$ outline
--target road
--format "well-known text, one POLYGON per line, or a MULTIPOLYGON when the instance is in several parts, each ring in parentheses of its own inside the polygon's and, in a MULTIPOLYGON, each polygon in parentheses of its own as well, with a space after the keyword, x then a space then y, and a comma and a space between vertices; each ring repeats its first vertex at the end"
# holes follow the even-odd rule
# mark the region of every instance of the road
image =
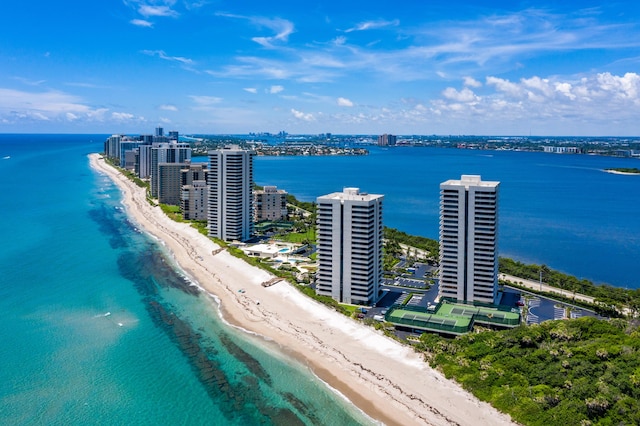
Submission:
POLYGON ((499 279, 505 281, 520 285, 533 290, 558 294, 567 298, 581 301, 589 303, 595 303, 595 298, 585 295, 564 290, 541 283, 538 281, 529 280, 514 276, 505 274, 499 274, 499 279))

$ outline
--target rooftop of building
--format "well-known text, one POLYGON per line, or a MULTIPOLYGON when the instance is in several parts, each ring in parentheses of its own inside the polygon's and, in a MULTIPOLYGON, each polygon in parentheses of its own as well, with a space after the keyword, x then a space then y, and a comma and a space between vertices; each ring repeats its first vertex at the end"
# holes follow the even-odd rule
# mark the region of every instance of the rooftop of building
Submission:
POLYGON ((462 175, 460 179, 453 179, 445 181, 440 185, 463 186, 467 189, 471 187, 483 187, 492 188, 496 187, 501 183, 498 181, 482 181, 480 175, 462 175))
POLYGON ((345 201, 345 200, 354 201, 369 201, 385 197, 380 194, 371 194, 364 192, 360 192, 359 188, 348 187, 343 189, 343 192, 339 192, 331 193, 317 198, 320 199, 329 199, 345 201))

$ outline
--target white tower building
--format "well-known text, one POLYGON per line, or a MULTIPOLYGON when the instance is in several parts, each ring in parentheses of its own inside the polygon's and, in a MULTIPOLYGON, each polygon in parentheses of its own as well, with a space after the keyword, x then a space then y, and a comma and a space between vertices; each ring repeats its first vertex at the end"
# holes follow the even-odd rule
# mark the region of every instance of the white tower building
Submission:
POLYGON ((499 181, 482 181, 480 176, 470 175, 462 175, 461 180, 449 180, 440 184, 440 270, 439 293, 440 297, 450 297, 460 301, 496 303, 498 262, 497 254, 499 181))
POLYGON ((379 288, 382 275, 383 260, 382 255, 383 237, 382 205, 383 195, 361 193, 358 188, 345 188, 343 192, 332 193, 318 198, 317 236, 318 270, 316 277, 316 290, 318 294, 329 296, 342 303, 365 305, 372 305, 378 300, 379 288))
POLYGON ((209 191, 208 222, 209 236, 229 241, 234 240, 244 241, 249 239, 253 233, 253 178, 252 153, 235 146, 217 150, 209 151, 209 172, 208 177, 209 191))

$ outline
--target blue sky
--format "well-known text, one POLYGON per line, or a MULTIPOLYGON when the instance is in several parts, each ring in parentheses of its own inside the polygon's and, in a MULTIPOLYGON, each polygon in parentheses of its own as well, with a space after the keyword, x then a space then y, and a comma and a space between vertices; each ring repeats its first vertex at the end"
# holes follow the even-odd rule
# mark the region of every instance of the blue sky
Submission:
POLYGON ((640 135, 640 2, 634 1, 593 2, 588 0, 557 2, 522 1, 310 1, 105 0, 61 2, 22 0, 3 3, 0 9, 3 23, 0 27, 0 132, 125 133, 150 133, 158 125, 185 133, 240 133, 283 130, 293 133, 540 135, 640 135))

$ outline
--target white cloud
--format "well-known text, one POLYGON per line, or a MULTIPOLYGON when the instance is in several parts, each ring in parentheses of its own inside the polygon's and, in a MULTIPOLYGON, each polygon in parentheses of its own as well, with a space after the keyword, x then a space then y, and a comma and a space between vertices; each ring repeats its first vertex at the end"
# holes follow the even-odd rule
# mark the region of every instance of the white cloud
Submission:
POLYGON ((458 102, 466 103, 477 102, 480 98, 472 91, 466 87, 459 91, 454 88, 448 87, 442 93, 445 98, 458 102))
POLYGON ((282 92, 284 89, 284 87, 280 85, 272 85, 269 90, 269 93, 272 94, 276 94, 282 92))
POLYGON ((97 85, 92 83, 78 82, 68 82, 64 85, 75 87, 87 88, 94 89, 108 89, 111 88, 107 86, 97 85))
POLYGON ((486 84, 494 86, 498 91, 509 95, 516 98, 522 97, 523 93, 526 93, 520 85, 511 82, 507 80, 491 76, 486 78, 486 84))
POLYGON ((482 86, 482 83, 478 81, 471 77, 467 77, 469 76, 465 77, 464 78, 464 85, 467 86, 471 87, 478 88, 482 86))
POLYGON ((69 112, 80 114, 89 112, 91 109, 78 97, 61 92, 56 91, 36 92, 28 92, 11 89, 0 88, 0 110, 32 111, 36 111, 47 116, 53 116, 69 112))
POLYGON ((93 108, 86 104, 84 100, 79 97, 64 92, 56 91, 29 92, 5 88, 0 88, 0 121, 10 124, 26 121, 67 122, 89 122, 104 121, 108 108, 93 108))
POLYGON ((262 58, 254 56, 243 56, 235 58, 238 63, 224 66, 222 70, 218 71, 208 70, 203 72, 217 77, 228 78, 242 78, 259 79, 282 80, 293 80, 310 83, 333 81, 338 75, 334 70, 326 68, 327 63, 321 64, 306 60, 302 57, 297 57, 293 60, 283 60, 267 58, 262 58))
POLYGON ((144 50, 140 52, 149 56, 156 56, 160 58, 165 60, 178 62, 187 65, 193 65, 194 61, 188 58, 176 56, 169 56, 162 50, 144 50))
POLYGON ((255 88, 243 88, 243 90, 250 93, 255 94, 257 93, 257 89, 255 88))
POLYGON ((310 113, 305 113, 301 111, 299 111, 295 109, 290 109, 291 112, 295 118, 305 121, 315 121, 315 117, 310 113))
POLYGON ((205 106, 216 104, 217 104, 223 101, 223 98, 219 97, 211 96, 207 96, 191 95, 189 96, 196 104, 200 105, 205 106))
POLYGON ((337 36, 332 42, 333 44, 337 46, 341 46, 345 44, 347 40, 346 37, 342 36, 337 36))
POLYGON ((628 133, 640 114, 640 75, 636 73, 627 73, 621 76, 608 73, 600 73, 573 80, 551 77, 545 78, 534 76, 516 81, 489 76, 486 80, 483 96, 479 96, 466 87, 459 91, 453 88, 447 88, 442 93, 442 98, 432 100, 432 107, 443 119, 453 123, 462 120, 469 122, 469 117, 478 117, 480 126, 488 126, 485 132, 495 134, 497 129, 516 128, 534 125, 540 129, 538 134, 596 134, 616 133, 610 129, 614 121, 616 128, 624 124, 628 133))
POLYGON ((295 29, 294 24, 287 20, 280 18, 271 18, 251 16, 247 16, 225 13, 218 13, 215 15, 230 18, 248 20, 254 25, 260 28, 266 28, 274 32, 275 35, 266 37, 262 36, 257 37, 253 37, 250 39, 264 47, 270 48, 274 47, 274 43, 279 42, 287 42, 289 35, 293 33, 295 29))
POLYGON ((576 95, 572 93, 572 84, 567 82, 559 82, 555 83, 555 90, 560 93, 572 100, 576 99, 576 95))
POLYGON ((153 27, 153 24, 150 22, 146 20, 138 19, 134 19, 129 22, 133 25, 141 27, 153 27))
POLYGON ((358 24, 354 27, 348 29, 343 32, 347 33, 357 31, 361 31, 375 29, 383 28, 389 26, 399 26, 399 20, 395 19, 396 20, 388 21, 381 20, 377 21, 366 21, 358 24))
POLYGON ((32 80, 22 77, 14 77, 12 78, 26 85, 33 86, 38 86, 46 82, 46 80, 32 80))
POLYGON ((352 101, 348 99, 343 97, 339 97, 338 99, 337 97, 337 103, 339 106, 348 107, 353 107, 354 105, 352 101))
POLYGON ((617 99, 626 100, 630 100, 637 104, 640 88, 640 75, 633 73, 627 73, 623 76, 616 76, 609 73, 602 73, 597 75, 597 79, 599 89, 605 92, 613 94, 617 99))
POLYGON ((160 105, 159 108, 160 110, 169 111, 178 111, 178 109, 175 105, 169 104, 162 104, 164 105, 160 105))
POLYGON ((150 16, 159 17, 178 17, 179 15, 178 13, 167 6, 158 6, 145 4, 141 4, 138 9, 138 13, 145 17, 152 17, 150 16))
POLYGON ((120 112, 112 112, 111 116, 114 120, 119 121, 126 121, 134 119, 135 116, 133 114, 120 112))

